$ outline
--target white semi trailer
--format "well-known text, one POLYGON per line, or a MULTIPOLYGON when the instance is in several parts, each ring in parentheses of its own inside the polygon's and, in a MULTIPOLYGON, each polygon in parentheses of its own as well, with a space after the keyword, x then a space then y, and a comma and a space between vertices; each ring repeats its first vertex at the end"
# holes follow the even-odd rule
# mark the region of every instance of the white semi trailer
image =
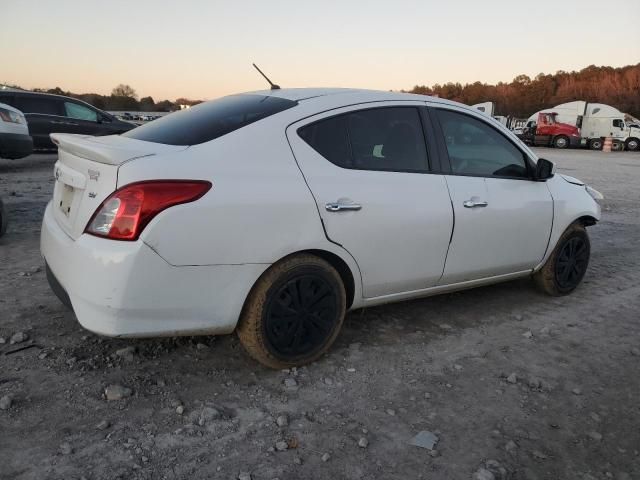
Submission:
POLYGON ((601 149, 606 138, 611 137, 613 141, 613 148, 620 150, 624 149, 633 151, 640 150, 640 129, 635 125, 638 121, 609 105, 598 103, 590 103, 583 101, 574 101, 536 112, 528 119, 528 123, 537 121, 539 113, 556 113, 558 122, 574 125, 580 129, 581 141, 581 146, 597 150, 601 149))

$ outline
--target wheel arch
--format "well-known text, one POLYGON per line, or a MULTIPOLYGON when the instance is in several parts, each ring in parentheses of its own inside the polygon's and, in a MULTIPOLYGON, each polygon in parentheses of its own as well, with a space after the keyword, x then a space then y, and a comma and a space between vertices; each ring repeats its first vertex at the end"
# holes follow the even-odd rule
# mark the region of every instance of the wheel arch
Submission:
POLYGON ((289 253, 279 258, 275 261, 259 276, 255 279, 244 300, 242 310, 254 288, 261 278, 275 265, 290 257, 302 254, 306 254, 313 255, 324 260, 336 269, 343 283, 345 289, 346 305, 347 310, 352 307, 354 303, 361 303, 356 301, 357 296, 361 295, 360 273, 357 269, 354 273, 354 268, 358 265, 350 266, 348 262, 335 252, 320 248, 310 248, 289 253))
POLYGON ((593 226, 594 225, 598 222, 597 218, 591 215, 583 215, 575 220, 575 221, 571 223, 579 223, 583 225, 585 227, 593 226))
POLYGON ((353 305, 355 294, 355 277, 350 267, 341 257, 336 254, 325 250, 315 249, 311 249, 294 253, 293 255, 301 253, 307 253, 319 257, 328 262, 331 266, 335 268, 342 280, 345 290, 347 304, 346 306, 347 310, 353 305))
POLYGON ((579 224, 585 227, 593 226, 600 220, 595 216, 589 213, 584 213, 577 216, 570 221, 562 222, 562 228, 556 228, 557 224, 553 226, 550 238, 544 257, 540 262, 533 270, 533 272, 539 271, 544 265, 555 249, 560 239, 566 230, 575 224, 579 224))

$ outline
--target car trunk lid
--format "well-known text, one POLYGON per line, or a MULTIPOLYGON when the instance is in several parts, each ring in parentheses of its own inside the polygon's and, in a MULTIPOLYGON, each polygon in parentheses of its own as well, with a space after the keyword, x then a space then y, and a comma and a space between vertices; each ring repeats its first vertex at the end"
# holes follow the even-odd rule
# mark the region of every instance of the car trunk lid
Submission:
POLYGON ((188 147, 151 143, 119 136, 94 137, 70 134, 52 134, 51 138, 58 147, 58 159, 54 168, 55 181, 53 199, 54 216, 59 225, 71 238, 76 239, 83 233, 87 224, 96 210, 106 198, 118 188, 118 168, 125 162, 162 153, 169 153, 183 150, 188 147))

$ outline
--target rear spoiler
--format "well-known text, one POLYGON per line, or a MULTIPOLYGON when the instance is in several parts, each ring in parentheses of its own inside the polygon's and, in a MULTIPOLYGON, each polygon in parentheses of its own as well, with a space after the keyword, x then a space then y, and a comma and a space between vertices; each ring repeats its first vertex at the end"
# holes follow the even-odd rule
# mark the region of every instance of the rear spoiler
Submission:
POLYGON ((142 141, 116 135, 97 137, 78 134, 53 133, 49 136, 59 150, 72 154, 76 156, 100 163, 112 165, 120 165, 128 160, 155 155, 162 152, 180 151, 189 147, 181 146, 175 146, 142 141))

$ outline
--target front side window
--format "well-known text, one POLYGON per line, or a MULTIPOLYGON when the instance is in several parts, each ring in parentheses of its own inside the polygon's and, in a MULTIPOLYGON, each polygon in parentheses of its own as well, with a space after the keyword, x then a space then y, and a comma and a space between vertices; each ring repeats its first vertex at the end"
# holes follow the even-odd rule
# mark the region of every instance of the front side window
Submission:
POLYGON ((98 118, 97 112, 83 105, 71 102, 64 102, 66 116, 71 118, 88 121, 97 122, 98 118))
POLYGON ((623 120, 619 119, 614 119, 613 122, 613 126, 619 128, 624 128, 624 124, 623 120))
POLYGON ((298 130, 300 137, 326 159, 340 167, 354 169, 388 171, 419 172, 428 171, 427 153, 420 115, 417 108, 409 107, 389 107, 355 111, 315 122, 298 130))
POLYGON ((440 124, 442 128, 450 161, 452 173, 462 175, 507 177, 528 178, 524 153, 494 128, 486 123, 470 116, 452 111, 439 109, 437 113, 440 124))

